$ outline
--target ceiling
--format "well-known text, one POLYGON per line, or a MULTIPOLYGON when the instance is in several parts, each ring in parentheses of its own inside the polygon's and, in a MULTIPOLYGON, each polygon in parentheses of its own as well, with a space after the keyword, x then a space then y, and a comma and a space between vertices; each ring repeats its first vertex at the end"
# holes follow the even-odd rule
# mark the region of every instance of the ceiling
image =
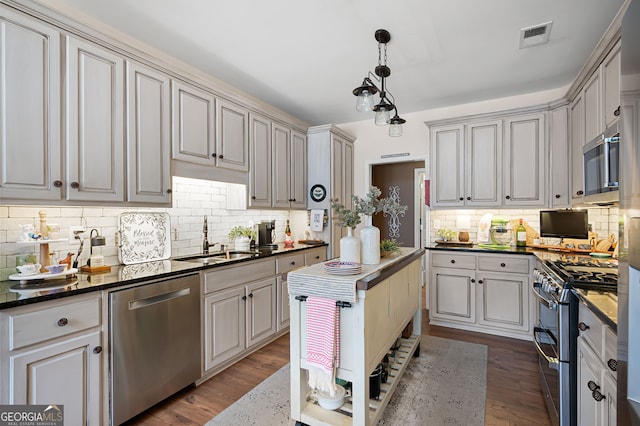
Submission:
POLYGON ((355 98, 351 92, 378 63, 378 45, 374 38, 375 29, 384 28, 392 34, 387 53, 391 75, 387 80, 387 88, 395 98, 400 116, 406 113, 562 87, 572 83, 622 4, 624 0, 386 0, 135 0, 38 0, 43 3, 76 9, 206 72, 313 125, 358 121, 373 118, 355 111, 355 98), (547 22, 553 21, 549 43, 519 50, 519 29, 547 22))

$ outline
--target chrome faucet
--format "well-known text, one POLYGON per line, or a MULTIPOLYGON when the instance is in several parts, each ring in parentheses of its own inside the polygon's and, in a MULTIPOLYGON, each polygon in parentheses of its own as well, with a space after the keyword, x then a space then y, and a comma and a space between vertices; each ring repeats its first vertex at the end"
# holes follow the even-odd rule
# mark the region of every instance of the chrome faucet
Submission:
POLYGON ((203 254, 208 254, 209 252, 208 230, 207 216, 204 216, 203 231, 203 254))

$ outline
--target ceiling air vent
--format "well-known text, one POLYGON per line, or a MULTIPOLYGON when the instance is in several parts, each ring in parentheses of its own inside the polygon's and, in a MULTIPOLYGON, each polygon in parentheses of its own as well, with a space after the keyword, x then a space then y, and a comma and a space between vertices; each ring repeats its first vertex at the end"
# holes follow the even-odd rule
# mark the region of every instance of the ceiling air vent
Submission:
POLYGON ((521 29, 520 32, 520 49, 534 46, 547 43, 549 38, 550 30, 551 32, 552 21, 550 21, 545 23, 521 29))

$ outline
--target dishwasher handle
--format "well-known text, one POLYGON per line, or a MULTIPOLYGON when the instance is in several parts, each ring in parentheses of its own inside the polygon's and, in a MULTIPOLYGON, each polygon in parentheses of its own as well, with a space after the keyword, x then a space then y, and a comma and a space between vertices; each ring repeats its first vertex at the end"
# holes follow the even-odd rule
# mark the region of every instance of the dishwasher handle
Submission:
POLYGON ((177 290, 162 294, 140 299, 132 300, 128 302, 129 310, 133 310, 142 308, 153 304, 165 302, 170 300, 189 295, 191 292, 191 288, 182 288, 184 289, 177 290))

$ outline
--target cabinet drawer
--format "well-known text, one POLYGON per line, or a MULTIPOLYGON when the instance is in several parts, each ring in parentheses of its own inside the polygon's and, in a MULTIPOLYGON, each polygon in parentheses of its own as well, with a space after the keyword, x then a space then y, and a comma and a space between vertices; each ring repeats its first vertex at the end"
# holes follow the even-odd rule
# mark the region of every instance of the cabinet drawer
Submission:
POLYGON ((579 335, 583 337, 584 339, 598 356, 602 358, 603 350, 603 324, 595 315, 584 303, 579 303, 579 327, 583 326, 586 330, 579 330, 579 335))
POLYGON ((327 251, 325 246, 321 248, 318 248, 306 251, 305 252, 305 265, 308 266, 318 263, 326 261, 327 257, 326 255, 327 251))
POLYGON ((276 273, 279 274, 286 273, 295 269, 305 266, 305 256, 303 253, 299 253, 299 254, 283 256, 276 257, 276 273))
POLYGON ((431 265, 434 267, 446 267, 466 269, 475 269, 476 265, 476 256, 474 255, 463 254, 453 253, 431 253, 431 265))
POLYGON ((64 336, 100 325, 101 321, 100 297, 49 307, 42 308, 43 304, 34 305, 41 309, 21 313, 19 312, 9 314, 9 334, 10 340, 9 349, 14 350, 29 345, 64 336))
POLYGON ((239 284, 243 284, 265 278, 272 277, 275 275, 275 263, 273 259, 267 259, 263 261, 251 261, 245 262, 219 270, 214 270, 204 273, 204 290, 205 294, 229 288, 239 284))
POLYGON ((529 259, 523 256, 496 257, 490 256, 478 256, 478 269, 485 271, 516 273, 527 274, 529 273, 529 259))

